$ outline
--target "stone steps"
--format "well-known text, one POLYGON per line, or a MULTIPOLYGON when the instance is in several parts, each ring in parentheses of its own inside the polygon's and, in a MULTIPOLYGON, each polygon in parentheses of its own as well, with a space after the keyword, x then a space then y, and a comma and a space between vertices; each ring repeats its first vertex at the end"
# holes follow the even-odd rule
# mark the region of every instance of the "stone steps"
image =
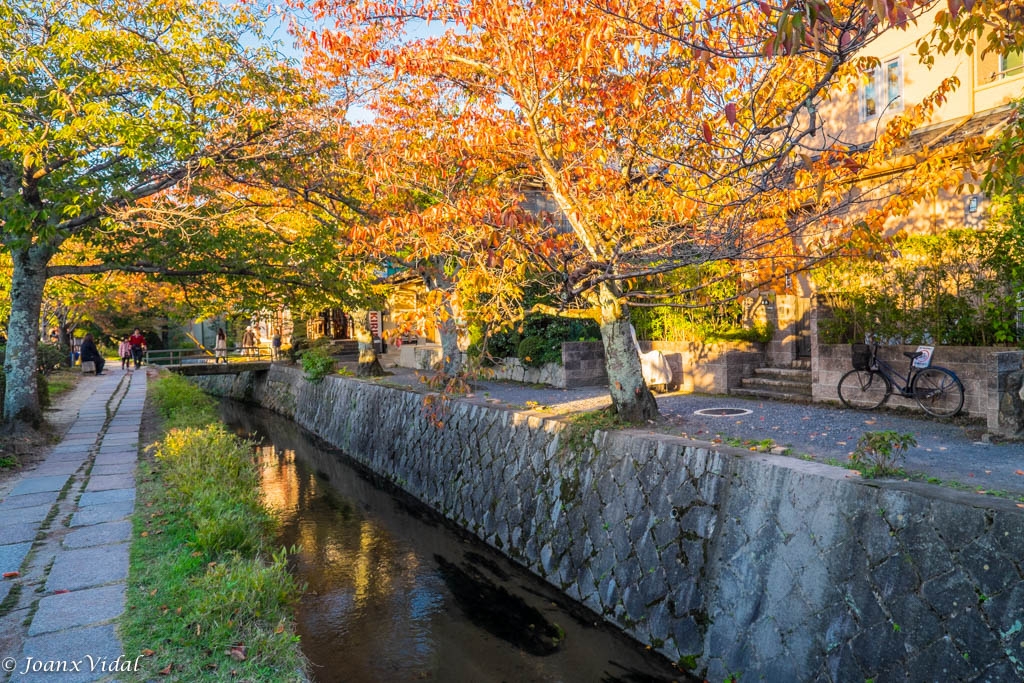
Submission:
POLYGON ((757 368, 754 372, 754 376, 743 378, 741 382, 741 387, 730 390, 731 394, 756 398, 802 402, 810 402, 812 393, 811 378, 811 370, 803 365, 807 361, 794 361, 794 367, 767 367, 757 368))
POLYGON ((811 402, 812 398, 810 393, 790 393, 779 391, 772 391, 760 389, 738 388, 730 390, 730 395, 743 396, 753 398, 758 398, 772 400, 779 400, 792 402, 805 403, 811 402))

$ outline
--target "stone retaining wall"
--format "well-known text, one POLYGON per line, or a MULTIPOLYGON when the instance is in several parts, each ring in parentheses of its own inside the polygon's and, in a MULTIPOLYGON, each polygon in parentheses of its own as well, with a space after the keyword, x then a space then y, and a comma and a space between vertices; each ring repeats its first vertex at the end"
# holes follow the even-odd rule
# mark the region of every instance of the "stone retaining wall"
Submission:
POLYGON ((474 533, 641 641, 714 682, 739 673, 742 680, 849 682, 867 680, 1024 681, 1024 513, 1011 502, 924 485, 862 482, 841 469, 781 456, 762 455, 646 432, 599 433, 591 440, 570 437, 560 422, 484 405, 453 401, 440 426, 424 412, 423 395, 338 376, 310 385, 297 370, 277 365, 266 372, 192 378, 212 393, 252 400, 290 417, 474 533), (567 442, 583 452, 568 452, 567 442))

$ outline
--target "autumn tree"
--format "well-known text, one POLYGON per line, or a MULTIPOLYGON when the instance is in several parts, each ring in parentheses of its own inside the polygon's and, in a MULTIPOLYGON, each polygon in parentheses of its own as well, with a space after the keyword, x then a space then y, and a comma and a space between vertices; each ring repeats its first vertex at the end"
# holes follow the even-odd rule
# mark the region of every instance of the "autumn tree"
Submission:
MULTIPOLYGON (((414 112, 423 108, 423 97, 437 97, 430 110, 446 109, 471 145, 455 145, 435 153, 437 172, 481 164, 491 157, 506 159, 518 182, 506 184, 506 193, 531 184, 543 187, 564 217, 570 231, 511 212, 491 223, 503 228, 502 239, 522 243, 534 266, 549 269, 556 279, 559 314, 592 317, 600 322, 612 399, 620 416, 635 423, 655 416, 658 408, 644 383, 630 332, 630 306, 657 304, 680 294, 663 290, 659 277, 679 268, 718 261, 733 263, 735 277, 746 272, 752 282, 805 268, 832 253, 857 233, 869 234, 889 212, 903 208, 898 199, 909 186, 893 188, 890 181, 860 182, 859 172, 888 155, 946 93, 950 84, 922 106, 910 109, 889 126, 872 149, 853 149, 837 136, 822 138, 816 104, 856 85, 868 64, 857 53, 876 36, 881 24, 874 11, 852 0, 815 3, 813 29, 803 30, 808 20, 793 4, 713 2, 601 2, 573 4, 535 0, 526 3, 441 1, 416 3, 392 2, 315 2, 320 19, 334 18, 335 28, 316 32, 320 48, 338 63, 382 77, 374 94, 382 105, 376 124, 435 141, 433 127, 416 127, 414 112), (415 38, 416 26, 433 22, 436 35, 415 38), (403 97, 411 110, 406 117, 393 116, 403 97), (857 214, 852 207, 881 201, 881 207, 857 214)), ((905 16, 910 21, 921 8, 911 8, 905 16)))
MULTIPOLYGON (((13 0, 0 6, 0 49, 6 60, 0 72, 0 240, 12 259, 11 298, 5 371, 8 377, 3 419, 34 423, 41 417, 31 373, 35 365, 39 317, 44 288, 49 277, 94 273, 112 269, 184 275, 211 268, 174 268, 182 260, 223 257, 230 247, 210 234, 178 233, 183 239, 169 237, 183 225, 198 225, 196 215, 156 223, 150 214, 137 221, 137 211, 163 205, 193 212, 210 207, 203 219, 212 223, 214 206, 190 192, 210 169, 228 168, 281 150, 280 139, 261 148, 296 98, 288 93, 295 83, 294 72, 270 49, 245 47, 261 36, 261 17, 244 10, 230 10, 215 0, 135 0, 100 4, 77 0, 13 0), (94 248, 72 250, 82 255, 82 261, 55 263, 54 258, 77 244, 94 248), (114 239, 113 233, 124 228, 131 234, 114 239), (164 254, 152 249, 166 244, 164 254)), ((242 244, 259 245, 259 241, 246 234, 242 244)), ((232 269, 224 264, 217 273, 227 274, 232 269)))

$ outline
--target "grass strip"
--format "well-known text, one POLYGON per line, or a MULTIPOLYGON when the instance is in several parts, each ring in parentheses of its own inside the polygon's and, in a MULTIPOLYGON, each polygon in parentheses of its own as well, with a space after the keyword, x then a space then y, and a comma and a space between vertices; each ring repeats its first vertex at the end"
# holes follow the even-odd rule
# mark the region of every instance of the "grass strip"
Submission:
POLYGON ((286 550, 271 551, 275 520, 261 503, 259 474, 251 446, 219 425, 213 402, 185 379, 172 375, 155 382, 150 393, 165 421, 165 436, 140 463, 137 479, 138 504, 134 518, 126 611, 119 626, 128 660, 143 654, 138 671, 122 675, 121 680, 214 681, 307 681, 306 664, 293 629, 292 610, 302 590, 287 570, 286 550))

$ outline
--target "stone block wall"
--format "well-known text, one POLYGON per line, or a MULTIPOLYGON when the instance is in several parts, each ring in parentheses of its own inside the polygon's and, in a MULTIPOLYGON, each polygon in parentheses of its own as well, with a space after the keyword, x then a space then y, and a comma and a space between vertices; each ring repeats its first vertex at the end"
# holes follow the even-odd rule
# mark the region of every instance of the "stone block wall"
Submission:
POLYGON ((606 385, 608 381, 605 364, 603 344, 599 342, 563 342, 562 347, 562 355, 565 380, 565 387, 592 386, 606 385))
POLYGON ((562 423, 485 405, 452 401, 442 429, 425 417, 421 394, 335 376, 312 385, 295 369, 274 365, 269 371, 193 378, 212 393, 251 399, 288 416, 444 514, 652 648, 717 682, 734 673, 746 680, 847 682, 868 680, 975 681, 1024 681, 1024 513, 1013 502, 911 483, 862 482, 841 469, 785 457, 757 454, 641 431, 597 434, 575 453, 563 447, 569 437, 562 423))
POLYGON ((1024 439, 1024 351, 1004 351, 991 354, 988 389, 990 400, 987 425, 990 432, 1006 437, 1024 439))
MULTIPOLYGON (((764 352, 760 345, 749 343, 724 343, 640 341, 642 351, 659 350, 664 353, 673 373, 673 381, 682 391, 726 394, 730 388, 739 386, 741 378, 753 375, 753 370, 763 364, 764 352)), ((505 359, 504 365, 495 368, 497 378, 534 383, 548 384, 562 388, 585 386, 601 386, 607 384, 603 346, 601 342, 565 342, 562 346, 563 363, 560 369, 556 366, 537 369, 523 367, 517 359, 505 359)))
POLYGON ((663 351, 673 371, 673 378, 682 391, 721 394, 727 394, 731 388, 739 386, 741 379, 752 375, 755 368, 760 367, 764 361, 764 352, 762 345, 742 342, 724 343, 709 343, 693 341, 676 342, 660 341, 641 341, 640 346, 645 352, 654 349, 663 351))
POLYGON ((517 358, 504 358, 502 363, 491 368, 494 379, 503 380, 508 380, 533 384, 544 384, 561 388, 566 388, 566 373, 564 367, 556 363, 547 363, 540 367, 532 367, 526 366, 517 358))
MULTIPOLYGON (((962 382, 965 392, 964 414, 974 417, 986 418, 992 412, 996 362, 992 354, 1007 351, 1003 348, 989 347, 936 346, 933 358, 933 364, 952 370, 962 382)), ((840 378, 852 368, 850 344, 818 344, 812 357, 813 400, 839 402, 837 387, 840 378)), ((879 355, 901 374, 906 375, 909 363, 903 352, 916 350, 917 345, 895 345, 879 347, 879 355)), ((918 409, 916 403, 911 399, 903 398, 894 393, 886 405, 918 409)))

